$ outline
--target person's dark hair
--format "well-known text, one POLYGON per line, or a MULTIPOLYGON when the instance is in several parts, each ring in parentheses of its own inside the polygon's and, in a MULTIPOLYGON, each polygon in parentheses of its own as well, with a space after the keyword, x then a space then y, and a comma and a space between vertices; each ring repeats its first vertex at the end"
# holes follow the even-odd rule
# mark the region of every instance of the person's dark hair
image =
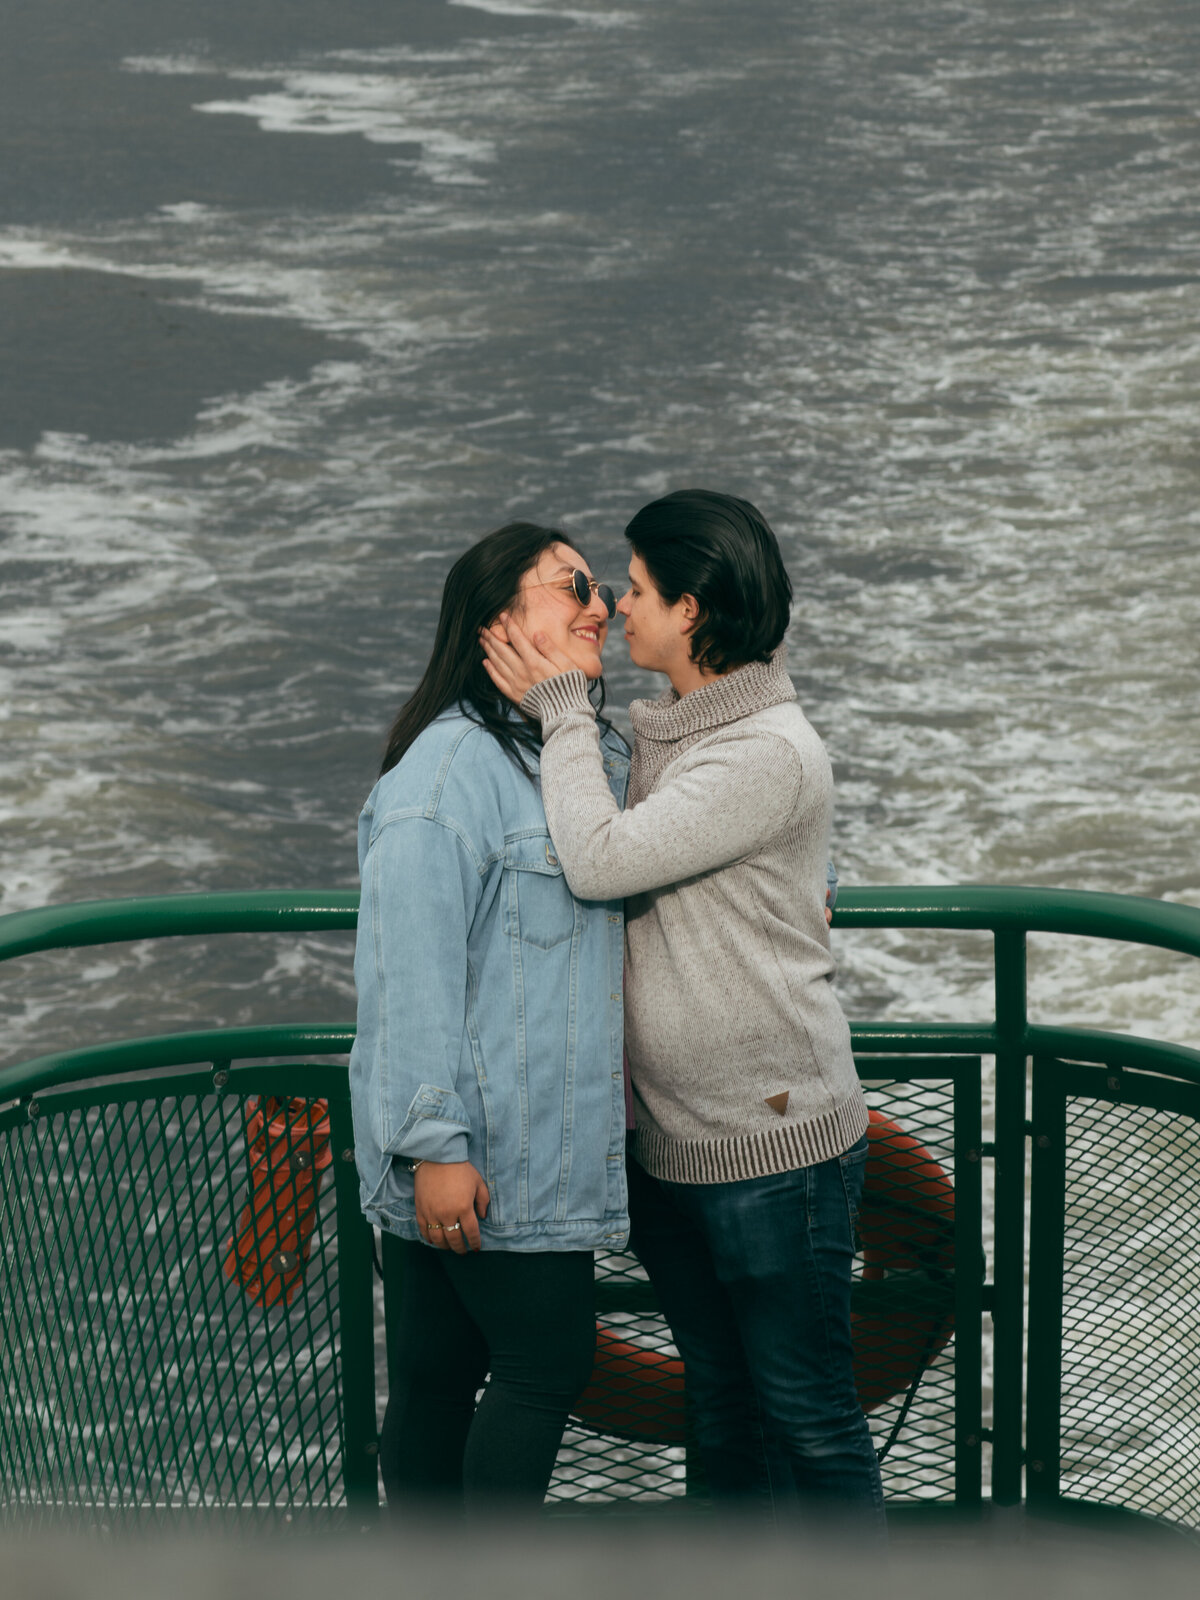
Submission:
MULTIPOLYGON (((563 531, 527 522, 512 522, 487 535, 456 560, 446 579, 431 658, 419 685, 400 710, 390 730, 381 774, 395 766, 422 731, 452 706, 491 733, 527 776, 532 771, 522 751, 541 751, 540 729, 523 718, 513 715, 513 706, 495 687, 483 667, 484 655, 478 639, 479 632, 516 603, 522 576, 536 566, 544 552, 557 544, 573 544, 563 531)), ((597 711, 604 707, 603 679, 598 682, 597 711)))
POLYGON ((706 490, 685 488, 645 505, 628 524, 624 534, 644 564, 664 603, 672 606, 686 593, 697 600, 700 613, 689 642, 691 660, 717 674, 751 662, 769 660, 786 633, 793 591, 774 533, 755 507, 745 500, 706 490))

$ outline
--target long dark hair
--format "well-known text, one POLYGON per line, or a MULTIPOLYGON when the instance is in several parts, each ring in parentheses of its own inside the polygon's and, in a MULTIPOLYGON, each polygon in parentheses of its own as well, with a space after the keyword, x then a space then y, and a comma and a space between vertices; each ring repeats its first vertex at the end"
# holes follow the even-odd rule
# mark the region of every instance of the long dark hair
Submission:
POLYGON ((665 605, 674 605, 684 593, 693 595, 701 613, 691 634, 690 659, 718 674, 753 661, 767 662, 785 635, 793 592, 775 535, 757 509, 744 499, 701 489, 686 489, 667 495, 642 508, 629 523, 624 534, 644 564, 665 605))
MULTIPOLYGON (((524 574, 536 567, 543 553, 557 544, 574 545, 561 530, 518 520, 488 534, 459 557, 446 578, 431 659, 416 690, 400 710, 391 728, 380 773, 393 768, 420 734, 444 711, 457 706, 465 716, 490 732, 526 775, 533 772, 523 752, 540 752, 540 729, 520 716, 513 716, 513 706, 494 686, 483 667, 484 656, 477 635, 503 611, 514 607, 524 574)), ((603 679, 598 684, 597 712, 604 706, 603 679)))

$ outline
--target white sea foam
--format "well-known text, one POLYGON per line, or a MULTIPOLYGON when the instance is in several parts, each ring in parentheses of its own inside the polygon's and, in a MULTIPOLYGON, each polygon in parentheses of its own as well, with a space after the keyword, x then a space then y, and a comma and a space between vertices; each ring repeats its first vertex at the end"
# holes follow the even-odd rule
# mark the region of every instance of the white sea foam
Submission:
POLYGON ((21 230, 8 229, 0 237, 0 267, 49 269, 65 267, 88 266, 94 270, 111 271, 119 270, 106 258, 98 256, 93 260, 82 260, 69 244, 32 235, 21 230))
POLYGON ((332 62, 380 67, 389 66, 420 67, 451 65, 480 64, 486 60, 487 48, 483 42, 469 40, 449 48, 428 48, 400 45, 337 49, 326 52, 322 59, 332 62))
POLYGON ((166 76, 196 76, 210 74, 220 70, 210 62, 198 56, 180 55, 176 56, 131 56, 123 58, 121 65, 122 70, 135 74, 166 76))
POLYGON ((58 647, 63 629, 63 617, 49 607, 32 607, 19 610, 9 611, 0 617, 0 645, 34 656, 53 651, 58 647))
POLYGON ((637 14, 631 11, 607 8, 588 10, 564 7, 555 0, 546 0, 543 4, 536 0, 448 0, 448 5, 499 15, 517 17, 543 17, 558 18, 588 27, 608 29, 628 26, 638 21, 637 14))
MULTIPOLYGON (((204 291, 200 298, 181 296, 178 301, 232 317, 267 313, 289 316, 329 333, 352 335, 385 351, 423 342, 464 337, 463 330, 443 316, 418 317, 386 292, 342 282, 311 262, 322 255, 322 240, 300 241, 291 236, 278 240, 275 250, 257 227, 243 249, 239 227, 228 229, 222 212, 188 213, 185 220, 209 226, 207 236, 196 240, 196 249, 181 254, 157 222, 126 232, 108 248, 96 237, 54 241, 19 230, 0 231, 0 269, 77 270, 127 276, 153 282, 197 281, 204 291), (130 247, 140 247, 140 255, 130 257, 130 247), (166 252, 170 259, 152 259, 166 252)), ((332 257, 353 246, 354 239, 339 240, 334 225, 323 245, 332 257)), ((324 374, 341 380, 354 369, 337 361, 322 366, 324 374)), ((416 209, 415 221, 438 218, 437 208, 416 209)))
POLYGON ((197 202, 187 201, 162 205, 158 209, 164 215, 185 223, 198 223, 211 221, 221 214, 215 209, 197 202))
POLYGON ((208 114, 250 116, 265 132, 325 136, 355 135, 378 145, 420 145, 419 171, 436 183, 473 184, 485 181, 476 168, 495 161, 495 145, 489 138, 467 136, 450 127, 431 126, 426 118, 431 94, 412 82, 399 77, 338 72, 288 73, 277 90, 259 93, 242 100, 215 100, 199 103, 194 109, 208 114))

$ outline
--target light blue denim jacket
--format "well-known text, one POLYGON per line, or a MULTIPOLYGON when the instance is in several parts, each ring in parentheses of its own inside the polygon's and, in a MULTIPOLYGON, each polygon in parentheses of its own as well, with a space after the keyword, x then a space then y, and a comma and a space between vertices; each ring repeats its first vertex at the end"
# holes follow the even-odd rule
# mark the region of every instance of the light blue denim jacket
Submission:
MULTIPOLYGON (((571 895, 550 840, 537 781, 523 775, 490 734, 455 711, 439 717, 374 788, 359 818, 359 860, 362 888, 355 961, 359 1021, 349 1074, 361 1199, 366 1219, 406 1238, 418 1239, 410 1160, 471 1161, 487 1181, 491 1204, 480 1229, 484 1249, 545 1250, 619 1248, 627 1237, 622 1056, 623 903, 581 902, 571 895)), ((617 803, 624 803, 629 758, 616 733, 603 739, 605 765, 617 803)))

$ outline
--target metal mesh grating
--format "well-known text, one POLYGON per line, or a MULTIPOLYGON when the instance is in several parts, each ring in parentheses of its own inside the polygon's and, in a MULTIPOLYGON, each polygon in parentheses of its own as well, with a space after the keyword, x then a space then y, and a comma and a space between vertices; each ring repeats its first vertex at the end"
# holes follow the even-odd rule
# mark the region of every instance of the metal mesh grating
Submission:
POLYGON ((596 1267, 599 1320, 596 1368, 565 1435, 547 1498, 552 1503, 590 1503, 634 1498, 662 1502, 681 1496, 686 1488, 682 1365, 640 1263, 632 1253, 600 1254, 596 1267))
MULTIPOLYGON (((0 1209, 0 1358, 7 1379, 0 1397, 0 1503, 12 1514, 75 1512, 90 1523, 215 1507, 246 1512, 337 1507, 343 1503, 334 1192, 327 1183, 301 1223, 312 1223, 307 1266, 293 1302, 262 1309, 225 1270, 236 1226, 245 1232, 253 1179, 244 1100, 236 1095, 165 1094, 155 1098, 45 1101, 39 1114, 12 1113, 0 1120, 0 1160, 5 1174, 0 1209)), ((279 1184, 251 1215, 249 1248, 298 1247, 295 1191, 279 1184)), ((303 1168, 313 1145, 286 1135, 283 1150, 303 1168)))
POLYGON ((1200 1128, 1192 1117, 1171 1111, 1068 1097, 1063 1290, 1060 1492, 1066 1497, 1120 1506, 1200 1528, 1200 1438, 1195 1421, 1200 1404, 1200 1281, 1195 1252, 1194 1175, 1200 1162, 1200 1128))
MULTIPOLYGON (((858 1260, 855 1302, 857 1373, 877 1447, 890 1443, 883 1467, 885 1491, 891 1501, 954 1500, 956 1491, 953 1296, 954 1087, 952 1081, 887 1081, 868 1085, 868 1105, 891 1124, 875 1128, 860 1229, 866 1254, 858 1260)), ((662 1502, 680 1497, 688 1490, 682 1366, 635 1255, 601 1256, 596 1264, 600 1323, 597 1368, 560 1452, 548 1499, 560 1505, 634 1498, 662 1502)))
MULTIPOLYGON (((954 1085, 947 1081, 874 1081, 865 1086, 869 1108, 902 1131, 898 1138, 875 1124, 859 1228, 864 1249, 857 1265, 859 1280, 854 1303, 856 1370, 877 1448, 888 1451, 881 1466, 885 1495, 890 1503, 956 1499, 955 1343, 953 1310, 955 1253, 954 1208, 955 1160, 954 1085)), ((978 1239, 964 1242, 963 1250, 980 1249, 978 1239)))
MULTIPOLYGON (((314 1098, 278 1102, 296 1109, 292 1120, 254 1119, 255 1098, 210 1093, 207 1075, 140 1087, 44 1096, 35 1115, 17 1106, 0 1116, 0 1157, 6 1176, 0 1207, 0 1358, 7 1379, 0 1405, 0 1503, 16 1514, 68 1512, 90 1523, 196 1512, 327 1514, 344 1506, 342 1435, 335 1194, 327 1175, 300 1235, 291 1170, 312 1167, 314 1098)), ((953 1200, 953 1082, 933 1079, 872 1081, 867 1095, 877 1118, 861 1225, 865 1249, 855 1301, 860 1384, 878 1445, 888 1444, 884 1483, 891 1501, 954 1498, 953 1200)), ((600 1325, 597 1369, 563 1443, 549 1498, 557 1505, 677 1501, 689 1486, 682 1367, 637 1258, 615 1254, 596 1262, 600 1325)))

